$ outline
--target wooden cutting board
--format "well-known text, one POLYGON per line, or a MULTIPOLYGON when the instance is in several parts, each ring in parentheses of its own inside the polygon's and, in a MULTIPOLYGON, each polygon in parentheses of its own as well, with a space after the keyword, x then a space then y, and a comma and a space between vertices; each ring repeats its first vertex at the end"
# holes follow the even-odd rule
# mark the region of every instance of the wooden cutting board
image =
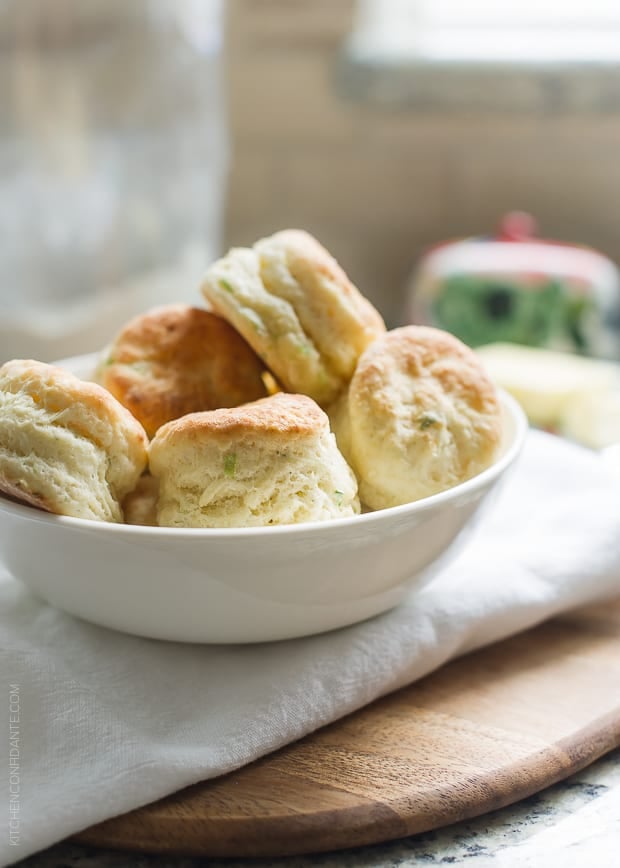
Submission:
POLYGON ((191 787, 151 805, 90 828, 76 837, 80 842, 123 849, 211 856, 274 856, 306 853, 365 845, 429 830, 505 806, 568 776, 620 744, 620 601, 570 614, 451 663, 427 678, 230 775, 191 787))

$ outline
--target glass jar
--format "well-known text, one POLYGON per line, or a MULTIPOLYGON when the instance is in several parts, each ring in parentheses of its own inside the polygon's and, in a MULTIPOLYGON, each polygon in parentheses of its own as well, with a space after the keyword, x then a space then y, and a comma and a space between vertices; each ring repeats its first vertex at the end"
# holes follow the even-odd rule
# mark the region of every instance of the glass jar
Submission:
POLYGON ((199 300, 198 283, 203 266, 218 252, 227 154, 221 80, 221 1, 215 0, 0 0, 0 359, 29 356, 45 360, 99 348, 129 316, 158 303, 199 300))

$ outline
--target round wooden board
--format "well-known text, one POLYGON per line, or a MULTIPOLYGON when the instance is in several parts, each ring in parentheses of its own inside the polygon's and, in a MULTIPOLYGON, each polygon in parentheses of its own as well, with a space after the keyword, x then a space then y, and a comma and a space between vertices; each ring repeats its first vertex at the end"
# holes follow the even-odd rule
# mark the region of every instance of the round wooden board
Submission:
POLYGON ((573 613, 451 663, 429 677, 230 775, 191 787, 158 802, 90 828, 73 839, 80 842, 122 849, 222 857, 291 855, 359 846, 410 835, 485 813, 525 797, 569 775, 620 744, 620 601, 613 604, 573 613))

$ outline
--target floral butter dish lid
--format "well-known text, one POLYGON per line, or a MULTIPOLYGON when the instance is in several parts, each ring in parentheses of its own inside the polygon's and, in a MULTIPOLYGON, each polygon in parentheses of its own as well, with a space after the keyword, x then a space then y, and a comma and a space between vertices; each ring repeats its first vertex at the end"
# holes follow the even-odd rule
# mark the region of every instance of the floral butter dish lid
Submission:
POLYGON ((504 216, 497 236, 465 239, 438 245, 423 257, 412 278, 409 289, 407 319, 412 322, 431 324, 452 332, 469 345, 476 346, 494 342, 507 342, 586 354, 599 357, 616 358, 620 355, 620 284, 618 270, 609 258, 591 248, 536 238, 534 219, 521 211, 504 216))

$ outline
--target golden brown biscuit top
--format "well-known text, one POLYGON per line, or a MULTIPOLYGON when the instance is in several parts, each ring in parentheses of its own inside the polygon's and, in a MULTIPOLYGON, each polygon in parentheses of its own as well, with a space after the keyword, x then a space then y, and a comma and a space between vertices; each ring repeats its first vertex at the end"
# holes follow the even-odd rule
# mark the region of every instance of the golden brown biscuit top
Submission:
POLYGON ((99 370, 99 381, 140 420, 151 437, 162 424, 188 413, 238 405, 264 396, 268 393, 261 376, 265 366, 247 343, 224 319, 207 310, 184 305, 169 305, 156 308, 134 318, 123 328, 110 349, 107 361, 99 370))
POLYGON ((234 408, 223 408, 212 411, 190 414, 166 424, 158 432, 151 445, 151 452, 165 446, 168 442, 195 441, 206 435, 211 439, 227 440, 231 437, 253 433, 261 435, 287 439, 296 436, 314 436, 329 430, 329 422, 327 416, 315 402, 307 396, 288 393, 278 393, 266 398, 234 408))
POLYGON ((400 393, 399 382, 404 376, 408 390, 413 380, 418 401, 423 404, 429 380, 433 381, 433 391, 428 397, 431 403, 436 394, 435 390, 438 386, 444 394, 461 398, 473 412, 497 414, 498 403, 496 388, 485 372, 475 353, 452 334, 432 327, 411 325, 392 330, 372 344, 362 356, 354 377, 354 387, 356 394, 365 394, 372 397, 372 402, 375 406, 383 401, 387 409, 394 406, 395 392, 400 393), (396 391, 386 390, 387 384, 396 391))
MULTIPOLYGON (((286 251, 287 263, 294 278, 311 293, 317 283, 326 281, 334 283, 338 287, 341 303, 355 309, 357 317, 372 334, 379 334, 385 331, 385 324, 380 314, 352 283, 337 261, 331 255, 314 237, 304 230, 288 229, 276 233, 267 241, 281 244, 286 251)), ((326 317, 331 313, 325 310, 326 317)))

